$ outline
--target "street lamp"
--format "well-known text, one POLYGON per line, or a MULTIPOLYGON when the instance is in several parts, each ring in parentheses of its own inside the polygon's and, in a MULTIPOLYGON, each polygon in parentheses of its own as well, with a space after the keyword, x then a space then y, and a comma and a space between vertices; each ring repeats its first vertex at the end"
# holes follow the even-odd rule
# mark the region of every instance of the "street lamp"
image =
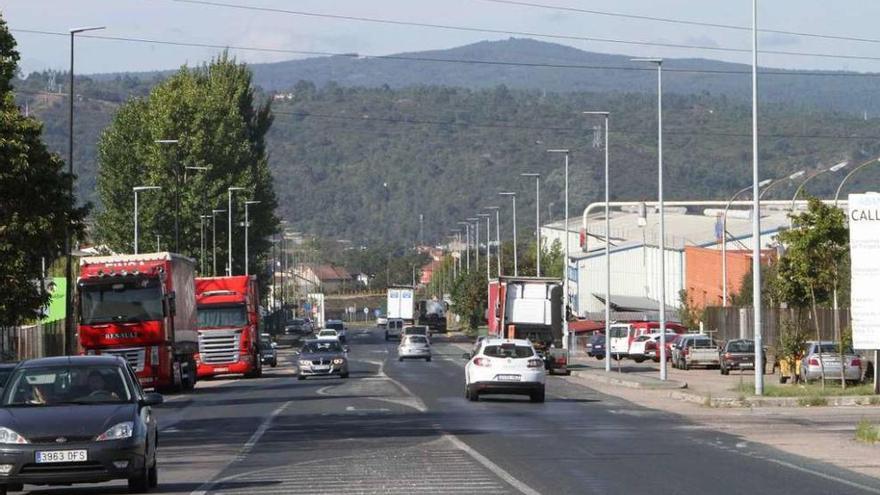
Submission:
POLYGON ((249 206, 259 204, 262 202, 260 201, 245 201, 245 219, 244 224, 245 246, 245 275, 249 275, 249 239, 248 235, 249 223, 249 206))
MULTIPOLYGON (((659 266, 660 270, 659 307, 660 357, 660 380, 667 380, 666 343, 666 312, 665 287, 666 283, 665 266, 665 221, 663 177, 662 102, 662 67, 663 59, 657 58, 637 58, 630 61, 653 63, 657 67, 658 101, 658 195, 659 217, 659 245, 660 261, 659 266)), ((606 237, 606 246, 608 239, 606 237)))
MULTIPOLYGON (((458 267, 460 260, 460 251, 458 256, 453 256, 453 278, 457 278, 458 274, 458 267)), ((449 232, 454 235, 454 239, 456 248, 457 251, 460 246, 460 229, 453 229, 449 232)))
POLYGON ((232 276, 233 272, 232 261, 232 213, 233 215, 232 194, 235 191, 242 191, 246 188, 240 187, 232 186, 227 188, 228 206, 227 210, 228 218, 228 264, 226 272, 228 276, 232 276))
POLYGON ((547 153, 564 153, 564 228, 565 232, 564 239, 563 289, 564 293, 563 322, 564 346, 568 348, 568 337, 569 333, 568 320, 568 310, 570 303, 569 272, 570 259, 569 250, 569 172, 570 149, 548 149, 547 153))
POLYGON ((794 213, 795 203, 801 192, 809 181, 819 176, 829 172, 836 172, 848 166, 848 161, 843 161, 829 168, 819 170, 808 176, 804 179, 796 190, 791 203, 791 208, 792 216, 794 213))
POLYGON ((486 257, 487 271, 486 269, 487 280, 491 279, 490 269, 491 261, 491 244, 490 240, 491 236, 490 227, 490 219, 491 215, 487 213, 477 213, 476 216, 481 217, 486 219, 486 236, 487 250, 486 257))
POLYGON ((866 166, 880 162, 880 159, 876 158, 871 159, 861 164, 849 172, 844 178, 841 182, 836 190, 834 200, 835 207, 837 206, 840 193, 844 185, 852 175, 866 166))
POLYGON ((517 246, 516 223, 516 192, 499 192, 498 194, 501 196, 507 196, 511 197, 512 201, 512 212, 513 234, 513 247, 514 269, 514 276, 518 278, 518 265, 517 246))
MULTIPOLYGON (((610 113, 606 111, 585 111, 584 114, 589 115, 596 115, 604 117, 605 131, 605 154, 604 158, 605 196, 605 273, 606 278, 605 307, 605 331, 606 339, 610 338, 610 306, 611 296, 610 292, 611 276, 610 241, 610 177, 609 154, 609 121, 610 113)), ((606 372, 611 372, 611 352, 610 347, 606 345, 605 355, 605 368, 606 372)))
POLYGON ((459 221, 458 224, 464 226, 466 230, 466 245, 465 249, 466 257, 466 270, 469 274, 470 266, 470 222, 465 222, 459 221))
POLYGON ((752 196, 753 204, 752 227, 753 244, 752 249, 752 273, 753 277, 752 298, 754 337, 754 346, 756 350, 754 391, 757 396, 763 395, 764 389, 764 367, 762 323, 762 290, 760 258, 761 254, 760 231, 760 186, 758 132, 758 42, 757 13, 757 0, 752 0, 752 68, 751 72, 752 94, 752 196))
POLYGON ((522 177, 536 178, 536 276, 540 278, 541 274, 540 266, 541 250, 540 223, 540 173, 520 173, 522 177))
POLYGON ((500 279, 501 275, 501 262, 502 252, 500 240, 500 206, 489 206, 485 209, 495 211, 496 221, 496 253, 497 275, 500 279))
POLYGON ((134 200, 134 254, 138 254, 139 250, 139 240, 138 217, 139 210, 138 205, 138 192, 150 190, 160 190, 162 186, 133 186, 134 200))
POLYGON ((778 184, 787 180, 792 181, 797 179, 806 174, 805 170, 800 170, 789 175, 775 180, 761 191, 759 195, 759 199, 763 199, 764 196, 774 187, 778 184))
MULTIPOLYGON (((727 265, 727 217, 730 206, 740 195, 752 189, 751 184, 735 193, 728 202, 725 207, 722 217, 722 266, 722 304, 725 308, 728 304, 728 288, 727 265)), ((774 182, 772 179, 767 179, 759 183, 759 188, 770 185, 774 182)))
MULTIPOLYGON (((67 317, 65 321, 65 351, 68 356, 76 353, 75 336, 75 322, 73 317, 72 294, 74 285, 72 263, 72 234, 69 225, 65 222, 65 253, 66 257, 65 272, 67 290, 65 292, 65 304, 67 317)), ((74 45, 75 35, 82 32, 105 29, 103 26, 73 28, 69 30, 70 38, 69 100, 68 171, 68 187, 71 200, 75 202, 74 181, 73 150, 74 106, 74 45)))
POLYGON ((228 210, 222 209, 212 209, 212 238, 213 236, 212 245, 212 276, 217 276, 217 255, 216 251, 217 247, 216 230, 216 215, 219 213, 224 213, 228 210))
POLYGON ((475 254, 475 266, 478 270, 480 265, 479 258, 480 245, 479 236, 479 218, 473 217, 465 219, 468 221, 473 223, 472 227, 474 231, 475 236, 474 240, 475 254))

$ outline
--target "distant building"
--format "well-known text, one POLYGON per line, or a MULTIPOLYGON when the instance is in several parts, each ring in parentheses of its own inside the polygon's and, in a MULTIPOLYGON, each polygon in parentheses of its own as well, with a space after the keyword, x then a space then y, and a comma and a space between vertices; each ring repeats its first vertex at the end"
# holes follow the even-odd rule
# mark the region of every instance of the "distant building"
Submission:
POLYGON ((299 264, 294 270, 294 276, 296 280, 296 285, 302 289, 312 291, 317 289, 327 292, 337 292, 343 289, 353 288, 355 281, 351 274, 344 268, 326 264, 317 265, 313 264, 299 264))

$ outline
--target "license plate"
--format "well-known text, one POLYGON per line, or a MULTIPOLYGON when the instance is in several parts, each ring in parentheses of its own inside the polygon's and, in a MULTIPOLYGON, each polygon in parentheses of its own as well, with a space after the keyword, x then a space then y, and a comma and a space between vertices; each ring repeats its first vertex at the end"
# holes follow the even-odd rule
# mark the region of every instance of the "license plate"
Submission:
POLYGON ((218 373, 228 372, 230 368, 226 367, 218 367, 220 368, 215 368, 214 371, 218 373))
POLYGON ((520 381, 520 376, 518 375, 504 374, 502 375, 497 375, 496 378, 499 381, 520 381))
POLYGON ((36 452, 36 463, 56 463, 79 462, 83 462, 88 461, 87 450, 66 450, 64 451, 40 451, 36 452))
POLYGON ((318 366, 313 366, 313 370, 318 371, 326 371, 330 369, 330 366, 328 365, 322 365, 318 366))

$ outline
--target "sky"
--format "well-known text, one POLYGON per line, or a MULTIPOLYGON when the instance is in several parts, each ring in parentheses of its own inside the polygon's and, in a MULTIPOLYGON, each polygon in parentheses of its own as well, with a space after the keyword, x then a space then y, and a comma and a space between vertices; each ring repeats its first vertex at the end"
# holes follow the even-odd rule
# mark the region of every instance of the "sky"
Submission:
MULTIPOLYGON (((68 37, 27 33, 19 30, 34 30, 67 33, 70 28, 85 26, 107 26, 95 35, 272 49, 377 55, 448 48, 485 40, 507 39, 511 34, 406 26, 237 9, 167 0, 3 0, 0 10, 19 43, 22 73, 46 69, 66 69, 69 63, 68 37)), ((206 0, 212 2, 319 13, 580 38, 593 38, 721 48, 751 49, 750 31, 608 16, 475 0, 206 0)), ((761 50, 831 54, 842 58, 761 53, 759 64, 766 67, 880 72, 880 35, 876 29, 876 19, 880 18, 880 2, 859 0, 760 0, 758 15, 760 28, 797 32, 872 39, 876 42, 839 40, 768 33, 760 35, 761 50), (873 57, 877 60, 862 60, 855 57, 873 57)), ((173 69, 185 64, 200 64, 218 53, 218 48, 184 47, 81 37, 76 44, 76 73, 98 73, 173 69)), ((749 27, 751 23, 751 0, 517 0, 527 3, 749 27)), ((653 46, 533 36, 537 39, 602 53, 671 58, 706 58, 750 64, 751 54, 744 52, 653 46)), ((279 61, 305 57, 296 54, 230 50, 240 60, 251 63, 279 61)))

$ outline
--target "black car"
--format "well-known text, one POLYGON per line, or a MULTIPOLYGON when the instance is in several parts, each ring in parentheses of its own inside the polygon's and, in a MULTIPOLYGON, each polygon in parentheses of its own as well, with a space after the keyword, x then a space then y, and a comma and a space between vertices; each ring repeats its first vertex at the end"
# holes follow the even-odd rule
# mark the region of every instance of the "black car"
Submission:
POLYGON ((605 358, 606 352, 605 348, 606 342, 605 335, 597 333, 592 336, 586 345, 587 349, 587 353, 590 357, 594 357, 601 360, 605 358))
POLYGON ((347 350, 337 339, 328 339, 324 340, 309 340, 305 342, 297 358, 298 379, 303 380, 308 376, 328 376, 337 375, 342 378, 348 378, 349 374, 347 350))
POLYGON ((47 485, 67 485, 77 483, 96 483, 119 479, 128 479, 129 491, 135 493, 145 492, 157 485, 157 424, 150 407, 162 403, 162 395, 143 392, 133 371, 124 359, 111 356, 75 356, 36 359, 24 362, 14 370, 0 399, 0 472, 3 476, 0 495, 22 489, 24 484, 47 485))

